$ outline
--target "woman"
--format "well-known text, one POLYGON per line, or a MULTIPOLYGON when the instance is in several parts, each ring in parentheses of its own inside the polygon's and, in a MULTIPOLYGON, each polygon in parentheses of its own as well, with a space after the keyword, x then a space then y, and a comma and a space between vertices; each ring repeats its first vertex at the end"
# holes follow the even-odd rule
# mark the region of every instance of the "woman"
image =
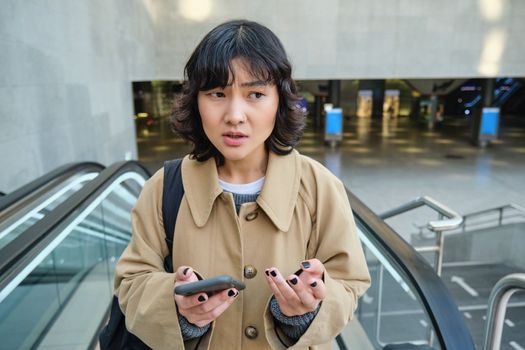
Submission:
POLYGON ((208 33, 192 54, 185 68, 186 83, 173 115, 173 128, 195 146, 182 163, 182 175, 185 192, 177 217, 173 246, 174 275, 163 271, 163 258, 169 253, 164 238, 161 209, 163 172, 159 171, 147 182, 132 213, 133 239, 117 264, 115 290, 129 330, 154 349, 209 348, 213 349, 330 348, 332 340, 351 318, 359 298, 369 286, 370 279, 344 187, 341 182, 321 165, 294 150, 304 125, 305 110, 297 105, 296 87, 291 77, 291 67, 281 43, 269 29, 257 23, 241 20, 221 24, 208 33), (233 288, 209 296, 203 292, 187 297, 173 294, 174 286, 223 274, 230 275, 246 284, 246 289, 240 292, 233 288))

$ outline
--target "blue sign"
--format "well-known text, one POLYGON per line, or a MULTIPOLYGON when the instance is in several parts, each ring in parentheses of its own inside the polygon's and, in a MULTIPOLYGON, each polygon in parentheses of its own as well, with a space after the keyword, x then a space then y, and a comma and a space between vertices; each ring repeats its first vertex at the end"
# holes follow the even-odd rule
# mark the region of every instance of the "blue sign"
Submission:
POLYGON ((495 137, 497 134, 499 122, 499 116, 500 108, 483 108, 481 121, 480 132, 480 136, 483 134, 493 136, 495 137))
POLYGON ((326 129, 325 131, 326 135, 341 135, 342 133, 342 109, 338 108, 335 108, 330 110, 326 111, 326 129))

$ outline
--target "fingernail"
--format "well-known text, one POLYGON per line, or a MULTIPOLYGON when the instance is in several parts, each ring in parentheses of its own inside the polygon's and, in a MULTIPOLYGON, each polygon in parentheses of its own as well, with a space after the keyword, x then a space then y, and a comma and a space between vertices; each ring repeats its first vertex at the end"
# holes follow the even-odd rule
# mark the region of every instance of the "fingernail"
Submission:
POLYGON ((236 298, 239 294, 238 290, 235 294, 235 296, 236 298))
POLYGON ((302 265, 304 269, 307 269, 311 267, 311 265, 308 261, 304 261, 303 263, 302 261, 302 265))
POLYGON ((298 270, 294 273, 296 276, 300 276, 303 271, 304 270, 300 269, 298 270))
POLYGON ((276 270, 273 270, 269 273, 274 277, 278 276, 277 275, 275 271, 276 270))
POLYGON ((228 292, 228 296, 231 297, 235 296, 235 292, 233 290, 229 290, 228 292))
POLYGON ((315 281, 311 283, 310 286, 312 287, 316 287, 317 286, 317 282, 315 281))
POLYGON ((200 302, 203 302, 207 299, 202 295, 201 294, 198 298, 199 303, 200 302))
POLYGON ((293 277, 295 278, 290 279, 290 282, 294 285, 296 285, 298 281, 297 278, 293 277))
POLYGON ((186 275, 189 269, 189 268, 190 267, 186 268, 183 270, 183 274, 186 275))
POLYGON ((269 276, 269 270, 265 270, 266 275, 269 276))

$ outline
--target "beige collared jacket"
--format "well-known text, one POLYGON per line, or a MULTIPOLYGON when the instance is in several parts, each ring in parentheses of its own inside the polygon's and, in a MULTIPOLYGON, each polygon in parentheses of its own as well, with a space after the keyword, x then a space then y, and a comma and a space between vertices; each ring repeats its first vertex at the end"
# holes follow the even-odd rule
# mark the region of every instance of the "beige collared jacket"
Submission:
MULTIPOLYGON (((344 327, 353 314, 359 297, 370 286, 370 278, 345 190, 341 182, 320 164, 294 150, 290 155, 280 156, 270 153, 265 182, 256 202, 243 204, 237 216, 232 195, 219 187, 215 160, 200 162, 185 157, 182 164, 182 174, 185 191, 177 218, 173 246, 173 265, 175 270, 182 265, 192 266, 203 278, 226 274, 245 282, 246 286, 229 308, 217 319, 198 345, 198 349, 331 349, 332 340, 344 327), (283 343, 278 335, 268 306, 272 293, 264 278, 264 269, 275 266, 286 276, 298 270, 301 260, 318 258, 325 266, 324 280, 328 295, 322 302, 318 313, 303 336, 293 345, 283 343)), ((173 291, 175 274, 163 271, 163 258, 168 255, 162 219, 162 199, 163 171, 159 170, 145 185, 132 213, 133 238, 117 264, 115 282, 115 292, 125 315, 128 329, 154 349, 176 349, 195 348, 195 341, 184 344, 179 326, 173 291)))

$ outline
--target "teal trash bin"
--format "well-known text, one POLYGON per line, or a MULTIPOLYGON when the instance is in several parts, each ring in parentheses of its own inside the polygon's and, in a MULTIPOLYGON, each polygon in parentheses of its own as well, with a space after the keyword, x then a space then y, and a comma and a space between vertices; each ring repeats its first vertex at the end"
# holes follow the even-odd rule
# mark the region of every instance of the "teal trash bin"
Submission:
POLYGON ((497 139, 497 135, 498 131, 500 114, 500 108, 494 107, 485 107, 482 111, 478 140, 479 145, 483 147, 488 145, 493 140, 497 139))
POLYGON ((342 141, 343 131, 343 125, 342 108, 334 108, 332 109, 326 110, 325 135, 325 142, 329 143, 330 145, 334 146, 342 141))

